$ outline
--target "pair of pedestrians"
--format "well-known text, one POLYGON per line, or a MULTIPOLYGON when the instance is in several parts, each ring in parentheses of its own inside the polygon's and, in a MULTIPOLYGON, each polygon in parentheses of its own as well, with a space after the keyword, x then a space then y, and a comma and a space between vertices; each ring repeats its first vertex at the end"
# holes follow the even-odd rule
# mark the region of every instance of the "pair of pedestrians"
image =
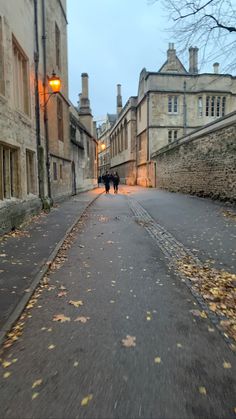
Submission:
POLYGON ((102 176, 105 187, 106 194, 109 193, 110 189, 110 182, 113 182, 114 192, 115 193, 117 194, 118 192, 118 187, 120 182, 120 178, 118 174, 118 172, 114 172, 114 174, 111 174, 107 171, 105 175, 102 176))

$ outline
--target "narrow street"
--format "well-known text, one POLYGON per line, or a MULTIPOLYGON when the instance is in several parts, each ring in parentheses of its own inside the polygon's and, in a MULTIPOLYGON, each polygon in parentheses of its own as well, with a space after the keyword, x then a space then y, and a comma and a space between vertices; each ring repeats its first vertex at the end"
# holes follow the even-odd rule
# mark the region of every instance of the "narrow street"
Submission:
POLYGON ((220 268, 232 274, 236 272, 236 230, 235 221, 225 206, 208 200, 153 190, 121 186, 119 194, 102 195, 90 206, 77 224, 70 236, 70 243, 59 254, 26 308, 16 327, 5 343, 1 356, 0 397, 0 418, 9 419, 62 419, 66 418, 109 419, 228 419, 236 417, 236 369, 233 339, 218 328, 214 312, 210 313, 202 298, 196 298, 191 283, 175 263, 189 258, 199 265, 209 262, 215 273, 220 268))

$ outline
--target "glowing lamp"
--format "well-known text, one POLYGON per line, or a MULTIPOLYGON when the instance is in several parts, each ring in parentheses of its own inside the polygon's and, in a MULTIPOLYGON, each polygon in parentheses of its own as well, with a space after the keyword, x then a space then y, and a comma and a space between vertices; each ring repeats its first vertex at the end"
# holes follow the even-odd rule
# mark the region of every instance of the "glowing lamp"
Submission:
POLYGON ((61 88, 61 82, 60 77, 57 76, 53 70, 52 75, 49 79, 49 84, 51 88, 53 91, 53 93, 59 93, 61 88))
POLYGON ((104 150, 105 150, 106 147, 104 143, 101 144, 101 149, 104 150))

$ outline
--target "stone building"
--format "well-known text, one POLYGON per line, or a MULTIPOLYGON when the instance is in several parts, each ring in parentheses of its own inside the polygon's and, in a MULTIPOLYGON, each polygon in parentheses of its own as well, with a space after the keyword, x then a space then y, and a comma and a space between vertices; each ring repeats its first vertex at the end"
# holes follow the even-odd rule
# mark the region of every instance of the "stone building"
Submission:
POLYGON ((96 128, 93 121, 93 118, 90 107, 90 103, 88 95, 88 75, 85 73, 82 74, 82 92, 80 96, 79 107, 77 108, 71 104, 70 109, 70 132, 71 150, 72 172, 72 195, 82 191, 91 189, 97 186, 97 158, 98 160, 97 151, 96 128))
POLYGON ((131 96, 121 111, 117 120, 110 131, 111 155, 111 171, 117 171, 120 177, 122 183, 125 183, 129 185, 135 185, 137 176, 136 170, 137 164, 136 160, 137 152, 136 148, 137 144, 136 137, 137 133, 136 128, 136 114, 137 98, 131 96))
MULTIPOLYGON (((68 93, 67 31, 66 0, 7 0, 0 0, 0 222, 0 232, 8 231, 20 224, 27 215, 37 211, 41 208, 50 206, 52 201, 62 199, 72 194, 72 178, 74 182, 74 161, 72 157, 72 145, 70 137, 70 119, 68 93), (54 94, 49 85, 51 77, 55 72, 61 81, 61 88, 59 93, 54 94)), ((84 188, 92 182, 86 180, 97 178, 96 174, 91 175, 91 171, 96 170, 96 143, 91 139, 88 150, 90 155, 87 159, 91 168, 86 176, 84 188)), ((94 138, 93 132, 94 127, 88 128, 86 120, 87 117, 80 108, 81 114, 80 119, 82 131, 94 138)), ((76 190, 81 189, 79 184, 76 190)))
POLYGON ((101 177, 106 171, 109 171, 111 166, 110 145, 110 133, 111 129, 115 122, 117 118, 117 114, 108 114, 107 113, 105 122, 104 122, 97 128, 98 146, 98 166, 99 168, 98 173, 101 177))
POLYGON ((143 186, 156 186, 156 173, 155 162, 151 157, 162 147, 219 118, 235 110, 236 106, 236 78, 231 75, 219 73, 219 64, 215 62, 212 73, 198 73, 198 49, 190 47, 189 52, 189 67, 188 72, 177 56, 174 44, 170 42, 167 54, 167 60, 157 72, 149 72, 144 68, 140 74, 137 98, 131 97, 121 112, 117 121, 110 134, 111 144, 111 168, 119 171, 124 182, 128 183, 133 182, 143 186), (129 138, 135 136, 135 140, 130 140, 130 150, 124 140, 125 115, 127 115, 130 108, 129 118, 132 123, 132 131, 129 138))

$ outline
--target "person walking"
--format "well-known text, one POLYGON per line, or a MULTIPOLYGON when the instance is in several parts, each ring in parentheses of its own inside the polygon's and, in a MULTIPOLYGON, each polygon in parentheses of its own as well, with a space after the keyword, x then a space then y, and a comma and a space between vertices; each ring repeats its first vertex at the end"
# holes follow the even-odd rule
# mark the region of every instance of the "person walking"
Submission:
POLYGON ((113 179, 114 193, 116 193, 117 195, 118 191, 118 186, 120 182, 120 178, 118 174, 118 172, 114 172, 113 177, 113 179))
POLYGON ((103 177, 103 181, 105 186, 105 190, 106 194, 108 194, 110 189, 110 176, 108 171, 106 171, 106 173, 103 177))

